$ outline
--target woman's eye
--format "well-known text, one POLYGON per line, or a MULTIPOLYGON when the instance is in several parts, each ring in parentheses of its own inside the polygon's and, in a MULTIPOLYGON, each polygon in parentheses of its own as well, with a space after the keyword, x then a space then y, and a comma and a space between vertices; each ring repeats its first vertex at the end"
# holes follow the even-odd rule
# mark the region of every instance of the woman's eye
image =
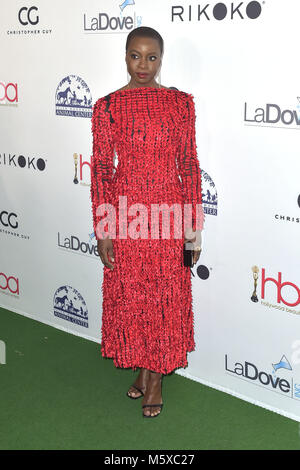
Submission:
MULTIPOLYGON (((153 61, 157 59, 157 57, 155 56, 150 56, 150 61, 153 61)), ((131 54, 131 56, 130 57, 134 59, 138 57, 136 54, 131 54)))

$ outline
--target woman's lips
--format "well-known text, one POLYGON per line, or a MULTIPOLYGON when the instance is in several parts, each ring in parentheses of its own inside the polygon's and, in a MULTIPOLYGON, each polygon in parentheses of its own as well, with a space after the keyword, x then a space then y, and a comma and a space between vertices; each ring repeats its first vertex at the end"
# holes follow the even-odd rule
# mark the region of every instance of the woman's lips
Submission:
POLYGON ((137 73, 137 76, 140 78, 145 78, 149 75, 146 73, 137 73))

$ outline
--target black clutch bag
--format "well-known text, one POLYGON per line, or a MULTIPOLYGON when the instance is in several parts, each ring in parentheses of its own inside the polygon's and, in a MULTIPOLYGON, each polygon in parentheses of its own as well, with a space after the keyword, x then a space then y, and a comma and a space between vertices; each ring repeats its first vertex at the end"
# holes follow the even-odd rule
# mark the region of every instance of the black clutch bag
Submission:
POLYGON ((194 251, 191 249, 192 245, 192 243, 187 242, 183 244, 183 263, 185 267, 193 267, 194 263, 193 262, 193 255, 194 251))

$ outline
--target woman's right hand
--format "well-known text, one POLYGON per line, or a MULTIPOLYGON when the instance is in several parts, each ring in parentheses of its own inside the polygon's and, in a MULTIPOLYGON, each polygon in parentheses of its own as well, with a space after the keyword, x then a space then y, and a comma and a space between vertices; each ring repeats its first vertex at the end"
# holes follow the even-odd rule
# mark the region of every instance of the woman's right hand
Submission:
POLYGON ((109 268, 113 270, 114 269, 114 265, 108 260, 108 256, 109 254, 111 260, 114 262, 114 258, 113 245, 112 240, 108 238, 106 238, 97 241, 97 249, 101 260, 104 265, 109 268))

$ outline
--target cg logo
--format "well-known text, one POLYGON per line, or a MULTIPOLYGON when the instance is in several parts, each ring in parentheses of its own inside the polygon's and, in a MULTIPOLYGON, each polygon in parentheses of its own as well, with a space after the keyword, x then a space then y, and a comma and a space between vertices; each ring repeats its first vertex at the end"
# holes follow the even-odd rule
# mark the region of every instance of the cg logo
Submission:
POLYGON ((37 16, 33 19, 32 20, 31 13, 33 11, 38 11, 38 8, 34 6, 30 8, 24 7, 23 7, 19 10, 18 15, 19 22, 24 26, 29 24, 30 23, 32 25, 36 25, 39 21, 39 16, 37 16), (21 18, 23 17, 23 19, 25 15, 25 21, 21 18), (25 13, 26 11, 27 13, 27 14, 25 13), (26 20, 27 18, 27 22, 26 20))
POLYGON ((0 214, 0 222, 6 227, 10 226, 12 228, 16 228, 18 227, 18 223, 15 219, 15 224, 13 225, 12 221, 11 223, 11 218, 13 217, 17 218, 17 215, 14 213, 10 213, 9 215, 7 211, 2 211, 0 214))
POLYGON ((2 272, 0 274, 0 287, 2 290, 6 290, 8 289, 11 293, 18 294, 19 294, 19 279, 12 276, 8 277, 2 272))
POLYGON ((6 86, 4 83, 0 82, 0 97, 0 101, 8 100, 10 102, 14 102, 14 101, 18 102, 18 91, 17 84, 9 83, 6 86), (1 90, 2 88, 3 90, 3 96, 1 96, 2 95, 1 90))

